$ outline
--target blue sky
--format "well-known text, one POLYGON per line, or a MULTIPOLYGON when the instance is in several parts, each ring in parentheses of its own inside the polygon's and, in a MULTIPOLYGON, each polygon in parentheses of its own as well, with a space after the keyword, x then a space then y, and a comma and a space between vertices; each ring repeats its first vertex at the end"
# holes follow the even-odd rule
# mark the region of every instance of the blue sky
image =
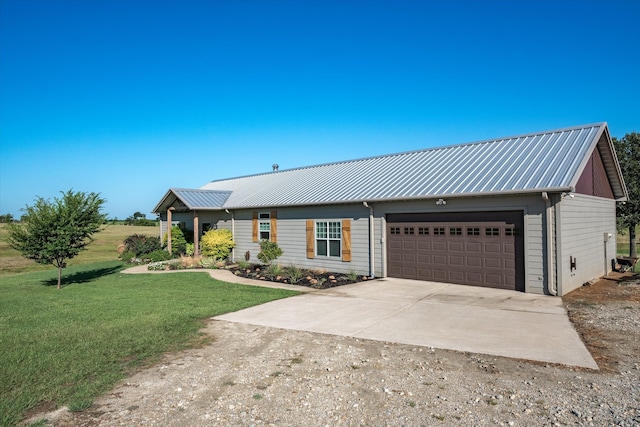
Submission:
POLYGON ((104 212, 121 219, 139 211, 151 216, 152 209, 169 188, 197 188, 212 180, 270 171, 274 162, 284 169, 606 121, 613 137, 640 130, 640 0, 528 1, 423 1, 145 0, 0 0, 0 212, 16 216, 38 196, 51 199, 68 190, 98 192, 107 200, 104 212))

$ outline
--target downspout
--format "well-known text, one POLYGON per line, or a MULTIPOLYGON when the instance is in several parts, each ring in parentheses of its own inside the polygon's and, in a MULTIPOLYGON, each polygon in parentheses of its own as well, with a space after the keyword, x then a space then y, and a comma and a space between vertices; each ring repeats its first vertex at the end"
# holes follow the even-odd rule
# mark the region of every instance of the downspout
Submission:
POLYGON ((553 209, 551 203, 548 193, 543 191, 542 197, 545 201, 546 207, 546 225, 547 255, 548 260, 547 265, 548 289, 549 293, 554 296, 557 296, 558 294, 555 284, 555 278, 553 266, 554 264, 554 260, 552 222, 551 214, 553 209))
MULTIPOLYGON (((231 212, 231 225, 232 238, 236 239, 235 238, 235 212, 231 212)), ((232 256, 231 260, 234 264, 235 262, 235 244, 232 250, 231 254, 232 256)), ((229 214, 230 212, 228 209, 224 209, 226 213, 229 214)))
POLYGON ((369 255, 370 259, 370 270, 369 275, 371 278, 375 278, 375 247, 374 238, 375 240, 374 231, 374 220, 373 207, 366 202, 363 202, 363 206, 369 209, 369 224, 368 222, 369 230, 369 247, 370 251, 369 255))

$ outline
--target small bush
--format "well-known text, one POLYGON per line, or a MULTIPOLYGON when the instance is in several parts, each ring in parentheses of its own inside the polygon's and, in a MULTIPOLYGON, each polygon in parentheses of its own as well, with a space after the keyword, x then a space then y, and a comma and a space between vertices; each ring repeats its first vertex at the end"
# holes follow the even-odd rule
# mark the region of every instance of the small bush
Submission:
POLYGON ((237 263, 238 268, 245 270, 249 268, 251 264, 250 263, 249 261, 242 260, 238 260, 237 263))
POLYGON ((283 254, 283 252, 276 242, 269 241, 269 240, 264 239, 260 241, 260 251, 257 256, 259 260, 266 264, 270 264, 279 257, 283 254))
POLYGON ((150 237, 145 235, 139 234, 134 234, 127 237, 124 241, 125 250, 134 253, 138 257, 161 249, 161 246, 159 237, 150 237))
POLYGON ((127 263, 131 263, 132 259, 134 259, 136 258, 136 254, 135 253, 131 251, 126 250, 119 255, 121 256, 119 256, 122 261, 127 263))
POLYGON ((164 262, 153 262, 155 263, 148 264, 147 269, 150 271, 163 271, 167 269, 168 267, 168 265, 164 262))
POLYGON ((202 255, 214 257, 220 260, 226 259, 235 245, 231 231, 226 229, 216 229, 207 231, 203 236, 201 240, 200 247, 202 255))
POLYGON ((199 262, 199 266, 203 268, 211 269, 215 269, 218 268, 219 262, 215 257, 203 257, 199 262))
POLYGON ((280 265, 276 264, 270 264, 267 269, 264 275, 270 279, 278 279, 276 278, 281 277, 284 275, 285 271, 280 265))
POLYGON ((156 262, 165 261, 171 259, 171 255, 165 250, 160 249, 155 251, 154 251, 145 255, 143 257, 151 262, 156 262))
POLYGON ((192 257, 194 255, 195 251, 195 244, 193 243, 187 243, 186 246, 186 254, 188 257, 192 257))
MULTIPOLYGON (((184 231, 179 226, 174 226, 171 228, 172 244, 172 255, 182 255, 186 253, 186 248, 187 242, 184 231)), ((166 247, 168 244, 168 234, 165 234, 163 240, 163 245, 166 247)))
POLYGON ((302 269, 294 265, 291 265, 286 268, 285 269, 285 275, 292 284, 294 284, 298 283, 303 276, 303 272, 302 269))

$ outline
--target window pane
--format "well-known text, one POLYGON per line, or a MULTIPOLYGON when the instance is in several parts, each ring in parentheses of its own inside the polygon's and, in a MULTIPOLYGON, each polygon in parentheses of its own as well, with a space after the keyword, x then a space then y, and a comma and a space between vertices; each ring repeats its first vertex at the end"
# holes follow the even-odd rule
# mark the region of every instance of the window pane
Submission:
POLYGON ((268 231, 261 231, 260 234, 260 240, 264 239, 269 240, 270 240, 270 232, 268 231))
POLYGON ((329 255, 332 256, 339 257, 340 255, 340 240, 330 240, 329 243, 329 247, 330 251, 329 255))
POLYGON ((316 243, 317 251, 317 255, 320 256, 326 256, 327 254, 327 241, 325 240, 317 240, 316 243))
POLYGON ((270 223, 268 222, 261 222, 260 221, 259 226, 260 231, 270 231, 270 223))
POLYGON ((259 213, 259 219, 269 219, 270 217, 270 213, 259 213))
POLYGON ((327 223, 325 222, 317 222, 316 225, 316 238, 326 238, 327 236, 327 223))
POLYGON ((329 222, 329 230, 328 237, 332 239, 340 239, 341 237, 341 226, 340 222, 329 222))

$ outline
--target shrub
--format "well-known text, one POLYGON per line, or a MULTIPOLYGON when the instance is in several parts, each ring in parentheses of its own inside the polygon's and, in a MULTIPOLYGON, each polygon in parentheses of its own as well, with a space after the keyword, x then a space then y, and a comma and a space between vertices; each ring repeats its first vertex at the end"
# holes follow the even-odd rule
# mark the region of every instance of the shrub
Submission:
POLYGON ((120 258, 123 262, 130 263, 131 263, 132 259, 134 259, 136 258, 136 254, 133 252, 126 250, 120 254, 120 258))
POLYGON ((214 257, 204 257, 200 259, 199 264, 200 267, 208 269, 214 269, 218 268, 218 265, 219 261, 214 257))
POLYGON ((286 266, 284 275, 287 277, 290 282, 290 283, 295 284, 299 282, 303 275, 303 270, 298 267, 294 265, 291 265, 287 267, 286 266))
POLYGON ((187 243, 186 246, 186 254, 188 257, 192 257, 194 255, 195 251, 195 244, 193 243, 187 243))
POLYGON ((276 242, 269 241, 269 240, 264 239, 260 241, 260 251, 257 256, 259 260, 266 264, 270 264, 279 257, 283 254, 283 252, 276 242))
POLYGON ((220 260, 226 259, 235 245, 231 231, 226 229, 216 229, 207 231, 202 237, 200 246, 202 255, 213 257, 220 260))
POLYGON ((238 268, 243 269, 248 269, 250 266, 251 265, 249 261, 243 260, 238 260, 237 263, 238 268))
POLYGON ((125 251, 133 252, 135 256, 139 256, 150 253, 157 250, 161 249, 159 237, 150 237, 145 235, 139 234, 134 234, 129 236, 125 239, 123 243, 125 247, 125 251))
POLYGON ((167 269, 168 267, 166 263, 164 262, 156 262, 148 264, 147 269, 150 271, 163 271, 167 269))
POLYGON ((158 262, 168 260, 172 258, 170 254, 167 251, 160 249, 147 254, 145 254, 144 258, 149 260, 151 262, 158 262))
MULTIPOLYGON (((187 241, 184 232, 182 228, 174 225, 171 229, 172 243, 172 255, 180 255, 186 253, 186 249, 187 241)), ((163 245, 166 247, 168 244, 168 234, 165 234, 163 240, 163 245)))
POLYGON ((283 268, 280 265, 276 264, 270 264, 266 271, 264 275, 270 279, 276 279, 279 277, 283 276, 285 272, 283 268))

